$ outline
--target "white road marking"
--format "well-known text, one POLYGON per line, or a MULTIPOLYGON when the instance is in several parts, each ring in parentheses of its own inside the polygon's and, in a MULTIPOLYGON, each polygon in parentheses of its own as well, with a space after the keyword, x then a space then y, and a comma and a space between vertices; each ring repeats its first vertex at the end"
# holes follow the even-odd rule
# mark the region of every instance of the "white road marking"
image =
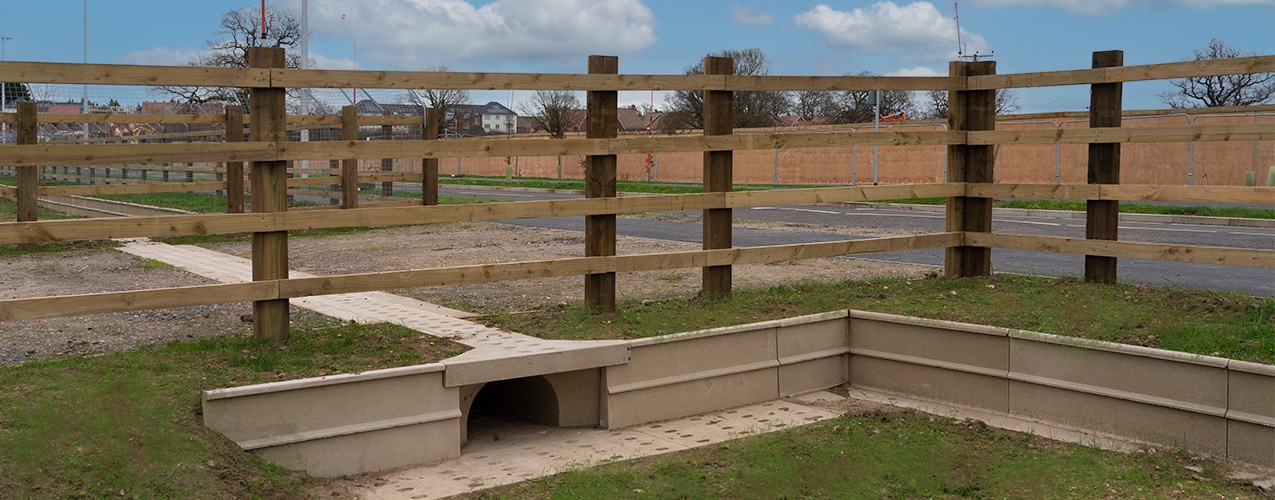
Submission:
POLYGON ((1231 234, 1241 235, 1264 236, 1270 237, 1275 236, 1275 233, 1257 233, 1237 232, 1232 232, 1231 234))
POLYGON ((1208 233, 1216 233, 1220 231, 1214 230, 1209 231, 1207 230, 1175 229, 1171 228, 1155 228, 1131 226, 1119 226, 1119 229, 1138 230, 1166 231, 1183 232, 1208 233))
POLYGON ((808 209, 777 207, 751 207, 755 210, 782 210, 826 214, 845 215, 842 212, 808 209))
POLYGON ((870 214, 863 214, 861 215, 874 216, 886 216, 905 217, 928 218, 932 218, 945 219, 945 216, 937 215, 909 214, 895 214, 875 213, 870 214))
POLYGON ((996 222, 1004 222, 1026 224, 1044 225, 1051 226, 1058 226, 1063 225, 1059 223, 1039 222, 1029 221, 1007 220, 997 220, 996 222))

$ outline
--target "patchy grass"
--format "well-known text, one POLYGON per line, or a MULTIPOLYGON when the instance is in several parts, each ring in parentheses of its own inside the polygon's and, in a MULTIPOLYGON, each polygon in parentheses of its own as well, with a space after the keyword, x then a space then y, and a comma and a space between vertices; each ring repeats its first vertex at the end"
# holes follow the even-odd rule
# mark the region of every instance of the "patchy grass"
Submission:
POLYGON ((1070 278, 1048 278, 1001 274, 986 278, 952 279, 937 276, 923 279, 900 278, 841 282, 807 282, 764 289, 739 289, 723 300, 679 297, 641 301, 622 301, 614 314, 593 314, 582 305, 557 306, 532 314, 517 314, 491 309, 481 311, 490 325, 541 337, 561 339, 631 338, 652 336, 796 316, 840 309, 856 309, 1013 328, 1275 364, 1275 300, 1235 293, 1125 284, 1101 285, 1070 278))
POLYGON ((161 269, 176 269, 176 267, 165 262, 147 258, 142 258, 138 264, 140 268, 146 271, 149 271, 161 269))
POLYGON ((464 347, 395 325, 354 325, 311 314, 296 315, 291 338, 285 345, 243 337, 212 337, 90 357, 62 358, 0 368, 0 458, 0 498, 291 498, 305 496, 307 487, 324 482, 266 464, 202 425, 201 391, 215 388, 429 362, 459 354, 464 347))
MULTIPOLYGON (((450 177, 444 176, 439 178, 441 184, 492 186, 515 187, 543 189, 574 190, 581 191, 585 189, 585 182, 580 179, 563 179, 523 177, 508 182, 502 177, 484 177, 478 176, 450 177)), ((693 183, 653 182, 617 180, 617 191, 663 194, 686 194, 703 192, 702 185, 693 183)), ((734 191, 746 191, 782 187, 786 188, 809 187, 821 187, 819 186, 797 186, 787 185, 781 186, 765 184, 735 184, 734 191)))
POLYGON ((1224 478, 1217 464, 1180 451, 1150 449, 1132 455, 1058 442, 1035 436, 996 429, 974 422, 950 420, 910 411, 878 412, 846 416, 821 423, 664 456, 583 469, 468 495, 470 499, 608 498, 733 499, 826 498, 851 499, 1085 499, 1096 498, 1153 499, 1202 498, 1257 499, 1264 496, 1250 484, 1224 478), (1202 467, 1204 472, 1195 473, 1184 466, 1202 467))

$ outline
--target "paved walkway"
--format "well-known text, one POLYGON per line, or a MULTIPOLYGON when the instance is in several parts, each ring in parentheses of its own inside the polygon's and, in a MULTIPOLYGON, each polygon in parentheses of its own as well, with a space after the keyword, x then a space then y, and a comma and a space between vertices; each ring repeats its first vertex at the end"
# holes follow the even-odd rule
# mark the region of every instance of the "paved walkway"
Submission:
MULTIPOLYGON (((482 351, 483 358, 522 354, 541 353, 578 347, 578 343, 566 341, 550 341, 512 332, 504 331, 462 319, 474 314, 384 292, 364 292, 290 299, 291 304, 343 320, 363 323, 386 322, 397 324, 428 334, 449 339, 482 351)), ((233 283, 251 281, 251 264, 249 260, 190 245, 169 245, 142 238, 126 240, 120 251, 166 263, 198 275, 225 283, 233 283)), ((291 271, 291 277, 314 277, 309 274, 291 271)))

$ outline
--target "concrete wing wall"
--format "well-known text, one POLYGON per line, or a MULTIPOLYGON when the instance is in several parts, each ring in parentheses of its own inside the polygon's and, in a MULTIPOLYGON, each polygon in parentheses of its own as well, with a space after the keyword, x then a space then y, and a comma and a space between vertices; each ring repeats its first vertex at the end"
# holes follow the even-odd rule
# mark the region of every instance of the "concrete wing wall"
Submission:
POLYGON ((848 333, 844 311, 632 341, 632 359, 628 364, 606 367, 604 375, 603 424, 609 428, 618 428, 776 399, 780 396, 835 386, 845 382, 848 333))
POLYGON ((459 389, 443 387, 443 364, 431 364, 342 375, 208 391, 204 393, 203 409, 205 424, 266 461, 294 470, 303 470, 318 476, 355 474, 454 457, 460 454, 459 389))
POLYGON ((1174 446, 1269 467, 1275 467, 1275 366, 1148 348, 1014 330, 851 310, 849 320, 851 335, 850 381, 853 385, 1026 417, 1168 446, 1174 446))

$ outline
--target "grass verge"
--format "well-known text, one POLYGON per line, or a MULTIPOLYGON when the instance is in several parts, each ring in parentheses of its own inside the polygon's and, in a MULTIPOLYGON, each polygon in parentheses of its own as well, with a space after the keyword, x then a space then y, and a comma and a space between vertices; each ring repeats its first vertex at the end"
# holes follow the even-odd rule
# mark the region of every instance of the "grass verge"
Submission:
POLYGON ((841 309, 856 309, 1005 327, 1275 364, 1275 299, 1223 292, 1127 284, 1101 285, 1070 278, 1048 278, 1001 274, 986 278, 952 279, 937 277, 921 279, 894 278, 865 281, 825 282, 812 281, 764 289, 738 289, 725 299, 712 301, 697 297, 621 302, 615 314, 592 314, 582 305, 557 306, 531 314, 512 313, 494 309, 481 311, 488 324, 540 337, 562 339, 595 339, 644 337, 797 316, 841 309))
POLYGON ((909 411, 876 411, 669 455, 584 469, 468 495, 472 499, 608 498, 731 499, 826 498, 851 499, 964 499, 968 498, 1061 499, 1117 498, 1128 499, 1226 498, 1255 499, 1264 497, 1250 484, 1225 478, 1214 462, 1200 460, 1183 451, 1149 449, 1142 453, 1126 454, 1058 442, 1030 435, 991 428, 978 422, 950 420, 909 411), (1185 466, 1203 468, 1196 473, 1185 466))
POLYGON ((274 344, 245 337, 210 337, 91 357, 69 357, 0 368, 0 498, 291 498, 304 495, 305 487, 321 482, 262 462, 202 425, 200 391, 215 388, 430 362, 460 353, 464 347, 392 324, 354 325, 311 314, 298 314, 287 344, 274 344))

